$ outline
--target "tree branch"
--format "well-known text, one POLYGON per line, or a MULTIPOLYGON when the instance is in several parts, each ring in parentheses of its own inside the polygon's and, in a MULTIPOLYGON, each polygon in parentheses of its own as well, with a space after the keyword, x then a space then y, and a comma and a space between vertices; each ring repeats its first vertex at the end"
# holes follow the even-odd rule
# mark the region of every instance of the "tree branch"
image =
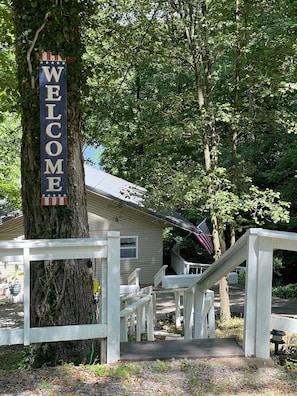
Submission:
POLYGON ((45 22, 39 27, 35 33, 33 40, 29 49, 26 57, 28 65, 29 72, 31 76, 31 89, 34 89, 34 76, 32 76, 32 65, 30 57, 31 59, 31 54, 35 46, 37 40, 40 33, 44 28, 48 19, 51 14, 49 11, 45 16, 45 22))

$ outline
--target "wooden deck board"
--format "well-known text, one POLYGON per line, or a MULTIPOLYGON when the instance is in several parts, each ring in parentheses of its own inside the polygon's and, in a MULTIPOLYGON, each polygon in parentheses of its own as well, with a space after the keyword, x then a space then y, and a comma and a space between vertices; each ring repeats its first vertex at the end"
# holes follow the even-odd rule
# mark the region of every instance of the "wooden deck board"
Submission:
POLYGON ((162 360, 174 358, 194 358, 217 357, 240 357, 244 356, 244 351, 238 344, 235 339, 229 338, 218 338, 214 339, 174 340, 143 342, 125 342, 121 343, 121 348, 120 361, 129 361, 152 360, 158 359, 162 360))

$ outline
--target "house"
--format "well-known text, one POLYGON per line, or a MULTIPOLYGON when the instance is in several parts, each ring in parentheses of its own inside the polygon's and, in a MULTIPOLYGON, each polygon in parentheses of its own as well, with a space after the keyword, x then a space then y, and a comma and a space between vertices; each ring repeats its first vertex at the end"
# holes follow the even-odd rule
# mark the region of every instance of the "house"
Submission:
MULTIPOLYGON (((121 236, 121 284, 127 283, 128 275, 137 268, 141 268, 140 275, 140 284, 153 284, 153 277, 163 265, 163 228, 171 226, 178 227, 188 232, 195 232, 195 226, 176 214, 172 215, 157 214, 153 211, 144 209, 143 204, 143 197, 145 189, 127 181, 89 166, 85 166, 85 178, 87 198, 87 203, 90 237, 105 237, 108 231, 119 231, 121 236)), ((22 215, 0 224, 0 240, 8 240, 23 236, 23 228, 22 215)), ((101 263, 96 259, 93 265, 94 278, 100 279, 101 263)), ((6 269, 0 263, 0 278, 5 276, 6 269)))

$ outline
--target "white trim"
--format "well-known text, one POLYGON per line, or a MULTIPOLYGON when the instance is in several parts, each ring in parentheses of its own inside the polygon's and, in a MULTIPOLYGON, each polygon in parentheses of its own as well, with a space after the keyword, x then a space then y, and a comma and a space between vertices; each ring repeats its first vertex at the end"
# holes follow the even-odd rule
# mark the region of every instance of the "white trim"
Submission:
POLYGON ((120 252, 119 232, 108 231, 107 238, 63 239, 41 240, 26 240, 18 241, 12 240, 0 241, 0 260, 10 262, 22 260, 24 267, 24 325, 22 329, 0 329, 0 345, 22 344, 27 345, 32 343, 99 338, 101 342, 101 363, 116 363, 120 358, 120 262, 119 258, 120 252), (30 262, 38 260, 67 259, 88 258, 92 259, 101 258, 104 263, 104 269, 102 279, 102 295, 100 311, 100 323, 96 324, 54 327, 31 328, 30 323, 30 262))
MULTIPOLYGON (((256 229, 253 228, 248 231, 198 278, 194 279, 192 284, 186 289, 185 296, 189 295, 188 299, 190 308, 184 312, 185 321, 187 321, 187 315, 190 315, 193 304, 193 295, 196 290, 201 293, 232 271, 243 262, 246 262, 245 310, 244 311, 244 333, 243 346, 246 358, 253 356, 266 359, 270 357, 270 334, 271 326, 279 330, 288 331, 297 329, 297 319, 289 318, 281 318, 271 317, 272 283, 273 255, 273 250, 282 250, 297 251, 297 233, 256 229)), ((186 330, 191 331, 190 327, 184 331, 186 336, 186 330)))
POLYGON ((130 249, 135 249, 136 255, 135 253, 135 257, 121 257, 120 258, 121 262, 123 260, 137 260, 138 258, 138 247, 139 245, 138 240, 138 236, 121 236, 120 239, 120 256, 121 256, 121 252, 125 250, 127 251, 130 249), (134 246, 128 247, 122 247, 122 240, 125 238, 134 238, 136 243, 135 244, 135 248, 134 246))

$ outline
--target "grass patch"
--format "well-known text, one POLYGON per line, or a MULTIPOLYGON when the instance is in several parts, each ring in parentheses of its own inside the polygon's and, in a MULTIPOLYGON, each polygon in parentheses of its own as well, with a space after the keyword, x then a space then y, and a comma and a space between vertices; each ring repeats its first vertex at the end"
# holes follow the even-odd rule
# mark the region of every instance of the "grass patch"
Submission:
POLYGON ((87 368, 87 369, 90 373, 95 375, 99 377, 107 377, 112 375, 112 366, 105 364, 96 364, 92 365, 88 365, 86 366, 82 365, 82 367, 87 368))
POLYGON ((165 361, 157 360, 155 363, 155 364, 152 369, 152 371, 157 372, 167 372, 171 371, 172 367, 172 365, 170 361, 165 361))
POLYGON ((15 370, 20 368, 24 368, 28 350, 28 348, 23 346, 24 345, 16 345, 6 346, 6 345, 0 347, 0 370, 7 370, 5 371, 15 370))
POLYGON ((142 365, 138 363, 132 363, 128 364, 122 363, 113 365, 102 364, 104 365, 98 364, 83 366, 85 368, 91 373, 101 378, 108 377, 113 377, 125 379, 129 379, 132 376, 140 373, 142 369, 142 365))
POLYGON ((216 337, 219 338, 235 338, 240 345, 244 344, 243 343, 243 330, 244 322, 243 318, 235 317, 233 317, 229 320, 221 320, 219 319, 216 323, 216 337))
POLYGON ((132 376, 140 373, 142 368, 140 364, 135 364, 132 363, 128 364, 120 364, 116 369, 113 375, 117 378, 121 378, 128 379, 132 376))

